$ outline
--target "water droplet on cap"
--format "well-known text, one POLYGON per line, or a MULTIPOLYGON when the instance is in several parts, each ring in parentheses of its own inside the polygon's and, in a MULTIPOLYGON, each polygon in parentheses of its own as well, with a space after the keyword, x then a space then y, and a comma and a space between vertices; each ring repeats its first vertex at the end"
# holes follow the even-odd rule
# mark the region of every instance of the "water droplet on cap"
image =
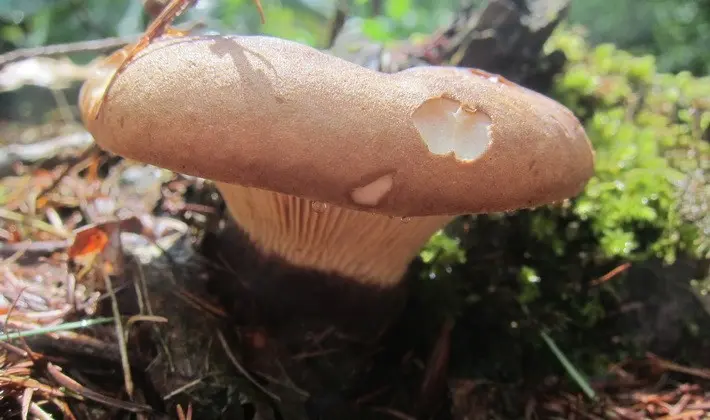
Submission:
POLYGON ((311 207, 314 212, 318 213, 322 213, 326 211, 328 207, 327 203, 317 201, 313 201, 312 203, 311 201, 311 207))

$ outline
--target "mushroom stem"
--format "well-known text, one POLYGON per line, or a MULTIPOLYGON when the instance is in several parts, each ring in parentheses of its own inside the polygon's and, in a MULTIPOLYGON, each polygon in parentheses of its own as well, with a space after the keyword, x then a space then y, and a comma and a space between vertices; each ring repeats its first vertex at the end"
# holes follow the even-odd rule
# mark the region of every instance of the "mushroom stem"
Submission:
POLYGON ((232 184, 216 183, 232 216, 261 252, 279 256, 295 266, 312 269, 349 278, 363 284, 374 285, 385 288, 397 285, 406 271, 409 264, 431 235, 452 220, 452 216, 436 216, 401 218, 354 210, 280 193, 232 184))

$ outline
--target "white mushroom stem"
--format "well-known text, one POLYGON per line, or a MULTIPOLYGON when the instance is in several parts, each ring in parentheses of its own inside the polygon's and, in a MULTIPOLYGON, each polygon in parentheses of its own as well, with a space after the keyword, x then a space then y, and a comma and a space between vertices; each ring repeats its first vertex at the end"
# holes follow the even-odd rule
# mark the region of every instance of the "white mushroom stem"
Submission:
POLYGON ((361 283, 386 287, 394 286, 401 280, 409 264, 432 234, 452 220, 452 216, 437 216, 401 218, 348 209, 341 207, 274 192, 231 184, 217 183, 229 211, 257 248, 264 253, 280 256, 296 266, 337 274, 361 283))

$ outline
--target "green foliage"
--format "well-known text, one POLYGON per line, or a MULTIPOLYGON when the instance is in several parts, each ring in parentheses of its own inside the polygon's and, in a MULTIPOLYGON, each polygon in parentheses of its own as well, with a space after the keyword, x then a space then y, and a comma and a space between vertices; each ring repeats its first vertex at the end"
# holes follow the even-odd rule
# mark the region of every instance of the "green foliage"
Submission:
MULTIPOLYGON (((0 50, 79 41, 118 36, 128 36, 142 33, 149 21, 139 0, 88 0, 84 2, 73 0, 30 0, 20 1, 0 2, 0 50)), ((261 25, 258 12, 252 0, 221 0, 199 2, 199 7, 190 8, 185 15, 178 19, 177 24, 188 22, 201 22, 211 31, 226 33, 262 33, 294 40, 311 45, 320 46, 324 44, 328 31, 328 9, 331 2, 311 0, 307 3, 300 0, 262 0, 266 15, 266 23, 261 25), (317 6, 310 6, 314 1, 317 6)))
POLYGON ((612 42, 618 47, 639 54, 652 54, 657 57, 659 68, 663 71, 677 72, 683 70, 688 70, 698 74, 707 74, 710 70, 710 50, 707 46, 710 41, 710 0, 618 0, 612 3, 605 0, 580 0, 572 2, 570 17, 571 22, 585 26, 588 30, 590 42, 594 44, 612 42))
POLYGON ((443 231, 439 231, 430 238, 428 243, 421 252, 420 255, 424 263, 429 264, 434 263, 445 266, 454 263, 462 264, 466 262, 465 253, 460 248, 459 241, 446 235, 443 231))
POLYGON ((522 266, 519 273, 520 291, 518 298, 519 302, 523 305, 534 301, 540 297, 540 290, 537 284, 540 282, 540 278, 534 268, 527 266, 522 266))
POLYGON ((574 202, 574 212, 581 220, 589 223, 606 257, 644 259, 654 256, 672 262, 679 251, 697 256, 707 248, 707 235, 701 227, 691 228, 681 213, 680 187, 686 180, 689 173, 708 170, 710 157, 708 143, 701 138, 707 131, 710 118, 710 77, 695 78, 685 71, 676 75, 657 73, 654 56, 633 56, 606 43, 593 48, 586 45, 577 33, 558 31, 547 44, 548 50, 560 49, 569 59, 566 72, 559 76, 554 95, 585 119, 587 132, 596 151, 596 174, 580 197, 574 202))
POLYGON ((364 34, 373 41, 386 42, 408 38, 419 33, 429 34, 451 21, 454 16, 453 12, 458 6, 457 1, 447 0, 441 1, 419 0, 382 0, 380 10, 372 6, 378 3, 368 0, 354 0, 351 7, 354 15, 364 17, 362 28, 364 34))
POLYGON ((35 0, 27 2, 11 2, 0 7, 0 16, 5 17, 11 24, 3 27, 3 38, 19 48, 100 38, 138 33, 143 28, 145 23, 140 2, 129 2, 106 0, 92 0, 90 7, 80 8, 74 1, 68 0, 48 1, 35 0))

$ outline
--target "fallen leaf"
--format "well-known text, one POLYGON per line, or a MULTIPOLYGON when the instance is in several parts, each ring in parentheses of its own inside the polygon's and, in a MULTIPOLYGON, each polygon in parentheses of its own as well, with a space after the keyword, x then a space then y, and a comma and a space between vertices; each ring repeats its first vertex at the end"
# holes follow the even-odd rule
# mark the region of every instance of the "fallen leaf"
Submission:
POLYGON ((109 239, 108 235, 103 229, 103 225, 95 225, 82 228, 75 231, 75 236, 74 241, 68 252, 69 257, 73 259, 84 257, 102 252, 108 243, 109 239))

